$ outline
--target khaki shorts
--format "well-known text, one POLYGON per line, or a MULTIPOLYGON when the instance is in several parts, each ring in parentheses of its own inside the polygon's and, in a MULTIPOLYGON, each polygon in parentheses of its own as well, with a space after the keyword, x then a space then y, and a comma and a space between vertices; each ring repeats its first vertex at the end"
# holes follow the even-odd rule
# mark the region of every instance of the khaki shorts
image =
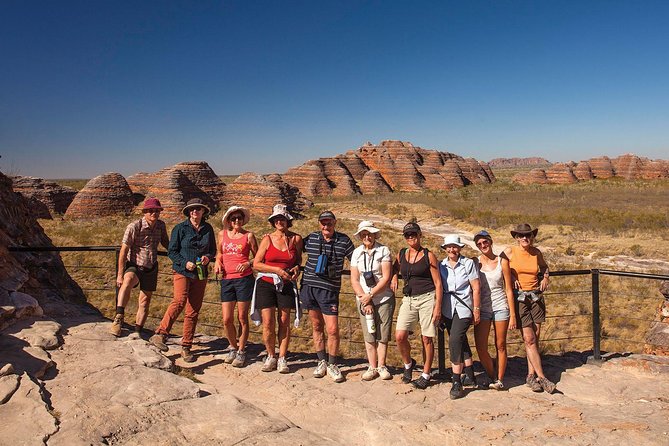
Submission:
POLYGON ((364 341, 368 343, 373 343, 378 342, 387 343, 390 341, 392 330, 392 320, 396 304, 394 295, 387 301, 374 306, 374 311, 376 331, 374 334, 368 333, 366 318, 364 314, 360 314, 360 319, 363 333, 364 341))
POLYGON ((404 296, 402 302, 398 315, 396 330, 407 331, 411 331, 415 324, 419 321, 422 336, 429 337, 435 337, 436 332, 434 324, 432 323, 435 300, 435 291, 415 296, 404 296))
POLYGON ((545 322, 546 313, 544 296, 543 296, 536 302, 532 302, 528 299, 524 302, 515 301, 516 311, 516 322, 518 328, 529 327, 535 324, 540 324, 545 322))

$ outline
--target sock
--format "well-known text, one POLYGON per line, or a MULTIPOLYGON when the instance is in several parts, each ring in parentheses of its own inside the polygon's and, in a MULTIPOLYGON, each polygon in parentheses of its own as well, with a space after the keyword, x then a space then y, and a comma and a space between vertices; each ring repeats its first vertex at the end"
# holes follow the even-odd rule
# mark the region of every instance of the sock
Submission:
POLYGON ((464 372, 467 376, 469 378, 473 381, 474 380, 474 376, 473 367, 471 366, 465 366, 464 371, 464 372))
POLYGON ((318 360, 321 361, 326 360, 326 351, 324 350, 322 350, 317 352, 318 360))
POLYGON ((458 374, 454 373, 452 379, 452 380, 454 384, 457 383, 461 384, 461 379, 460 374, 458 374))
POLYGON ((116 314, 120 314, 123 315, 124 313, 124 307, 117 306, 116 309, 116 314))
POLYGON ((329 364, 334 364, 334 365, 338 364, 338 360, 339 358, 335 355, 328 354, 329 358, 328 360, 329 364))
POLYGON ((430 374, 422 373, 421 375, 424 379, 429 380, 430 380, 431 376, 430 374))

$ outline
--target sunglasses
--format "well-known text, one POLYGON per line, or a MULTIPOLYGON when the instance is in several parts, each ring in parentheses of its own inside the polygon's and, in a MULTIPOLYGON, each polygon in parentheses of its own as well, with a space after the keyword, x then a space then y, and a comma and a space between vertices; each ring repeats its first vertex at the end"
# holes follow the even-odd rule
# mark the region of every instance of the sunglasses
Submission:
POLYGON ((532 234, 519 234, 515 236, 517 237, 515 238, 520 239, 528 239, 528 240, 532 238, 532 234))
POLYGON ((476 246, 480 247, 491 244, 490 243, 490 241, 485 239, 483 239, 476 243, 476 246))
POLYGON ((197 206, 199 207, 192 207, 190 210, 190 212, 196 211, 197 212, 204 211, 204 209, 205 208, 197 206))
POLYGON ((369 232, 364 232, 360 233, 360 235, 361 238, 366 238, 373 237, 374 234, 373 234, 369 232))
POLYGON ((234 215, 228 218, 230 219, 228 220, 233 221, 243 221, 244 219, 242 215, 234 215))
POLYGON ((145 211, 146 213, 153 214, 158 214, 162 211, 158 209, 149 209, 145 211))
POLYGON ((418 237, 418 233, 416 232, 408 232, 410 233, 405 233, 404 236, 405 239, 416 238, 418 237))

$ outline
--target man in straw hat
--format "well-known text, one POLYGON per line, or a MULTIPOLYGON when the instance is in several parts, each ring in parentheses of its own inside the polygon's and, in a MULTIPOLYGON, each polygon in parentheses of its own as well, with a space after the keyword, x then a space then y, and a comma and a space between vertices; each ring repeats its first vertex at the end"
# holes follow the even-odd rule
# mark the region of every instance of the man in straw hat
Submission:
POLYGON ((144 215, 140 220, 128 224, 124 234, 118 258, 118 274, 116 280, 117 287, 119 288, 116 306, 116 314, 109 331, 115 336, 120 337, 124 320, 124 311, 133 288, 139 285, 140 289, 135 325, 135 332, 140 333, 146 320, 151 297, 157 286, 158 266, 157 251, 159 243, 167 249, 169 242, 165 222, 159 219, 160 213, 163 209, 160 202, 157 198, 146 198, 142 211, 144 215))

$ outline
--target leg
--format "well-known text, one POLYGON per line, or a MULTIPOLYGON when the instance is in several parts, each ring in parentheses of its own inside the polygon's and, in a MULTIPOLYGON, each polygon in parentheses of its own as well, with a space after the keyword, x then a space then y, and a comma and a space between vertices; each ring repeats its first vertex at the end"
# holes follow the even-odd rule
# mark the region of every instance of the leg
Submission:
POLYGON ((239 350, 245 350, 249 335, 250 330, 249 321, 249 314, 250 302, 238 302, 237 305, 239 325, 240 326, 239 335, 239 350))
POLYGON ((494 368, 492 359, 489 354, 488 349, 488 341, 491 324, 491 320, 481 320, 478 325, 476 325, 474 329, 476 350, 480 361, 489 377, 494 378, 494 368))
POLYGON ((277 316, 278 322, 279 357, 281 358, 285 357, 287 353, 290 340, 290 333, 291 329, 290 324, 290 320, 291 308, 280 308, 277 316))
POLYGON ((339 351, 339 347, 340 341, 339 334, 338 315, 323 315, 325 326, 328 336, 327 344, 328 348, 328 354, 331 356, 337 356, 339 351))
POLYGON ((372 343, 368 342, 365 342, 365 347, 368 360, 369 364, 373 369, 378 367, 377 342, 372 343))
POLYGON ((207 283, 206 280, 201 280, 191 279, 191 284, 185 308, 183 330, 182 347, 191 347, 195 332, 196 326, 203 300, 205 288, 207 283))
POLYGON ((324 332, 325 322, 322 314, 320 310, 309 309, 309 315, 312 325, 312 336, 315 350, 318 352, 325 350, 324 332))
POLYGON ((189 278, 175 272, 173 276, 174 296, 159 326, 156 330, 156 334, 168 335, 174 323, 179 315, 183 310, 187 300, 189 291, 189 278))
POLYGON ((540 378, 545 378, 542 367, 540 354, 538 348, 537 335, 536 337, 537 330, 535 326, 522 327, 523 338, 525 346, 528 364, 528 374, 535 374, 540 378))
POLYGON ((382 367, 386 366, 387 349, 388 345, 387 343, 383 342, 378 342, 377 345, 377 351, 378 367, 382 367))
POLYGON ((151 299, 153 291, 140 291, 138 302, 138 308, 136 316, 136 327, 143 327, 147 318, 151 299))
POLYGON ((131 271, 127 271, 123 276, 123 282, 119 290, 118 294, 117 303, 117 307, 125 308, 129 300, 130 295, 133 288, 139 283, 139 279, 135 273, 131 271))
POLYGON ((235 351, 238 350, 237 339, 237 334, 234 322, 235 301, 228 302, 222 302, 222 315, 223 323, 225 331, 229 344, 235 351))
POLYGON ((404 364, 408 364, 411 362, 410 349, 410 344, 408 340, 409 334, 407 330, 396 330, 396 336, 395 336, 398 349, 401 357, 404 364))
POLYGON ((426 336, 422 336, 422 342, 423 348, 425 352, 425 361, 423 371, 424 374, 431 374, 431 371, 434 354, 434 345, 433 338, 426 336))
POLYGON ((503 381, 507 364, 506 340, 509 321, 507 320, 502 320, 498 321, 495 321, 494 325, 496 352, 497 350, 497 378, 501 381, 503 381))
POLYGON ((265 345, 268 357, 273 357, 275 354, 275 308, 265 308, 261 310, 261 315, 263 330, 263 341, 265 345))

